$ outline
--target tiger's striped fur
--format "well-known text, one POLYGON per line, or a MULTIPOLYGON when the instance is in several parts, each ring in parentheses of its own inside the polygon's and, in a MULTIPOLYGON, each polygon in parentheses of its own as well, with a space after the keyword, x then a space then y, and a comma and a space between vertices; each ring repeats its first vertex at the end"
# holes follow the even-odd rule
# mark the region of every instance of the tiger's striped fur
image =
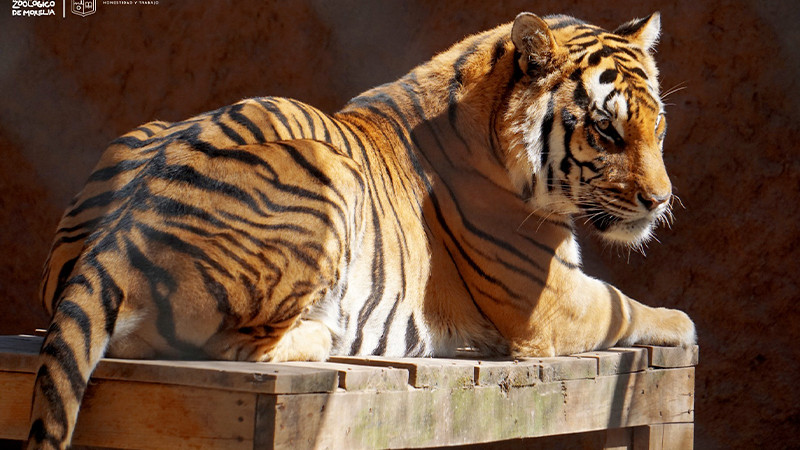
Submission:
POLYGON ((571 217, 584 216, 609 240, 634 244, 648 239, 654 225, 666 215, 671 189, 660 154, 666 125, 651 51, 659 32, 659 15, 631 22, 612 33, 567 16, 540 18, 524 12, 513 22, 467 38, 396 81, 362 93, 333 116, 288 98, 253 98, 177 123, 151 122, 114 141, 62 219, 44 273, 41 299, 53 318, 43 345, 32 414, 30 448, 63 448, 69 443, 88 378, 102 355, 139 358, 207 358, 250 361, 323 360, 329 355, 446 356, 464 344, 488 354, 553 355, 635 343, 686 345, 695 342, 694 325, 682 311, 649 308, 582 272, 571 217))

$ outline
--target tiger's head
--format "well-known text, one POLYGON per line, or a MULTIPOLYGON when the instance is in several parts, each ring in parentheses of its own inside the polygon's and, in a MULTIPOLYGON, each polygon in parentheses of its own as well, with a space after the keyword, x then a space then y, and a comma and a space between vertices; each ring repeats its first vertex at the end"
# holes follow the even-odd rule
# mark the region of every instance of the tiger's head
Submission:
POLYGON ((610 32, 567 16, 552 16, 543 20, 531 13, 522 13, 516 18, 511 30, 518 83, 508 102, 505 133, 509 143, 508 166, 513 182, 533 209, 544 215, 555 213, 569 215, 590 223, 608 241, 637 246, 649 239, 655 226, 668 216, 672 190, 662 157, 666 120, 658 85, 658 72, 651 54, 660 32, 660 19, 657 13, 643 19, 635 19, 610 32))

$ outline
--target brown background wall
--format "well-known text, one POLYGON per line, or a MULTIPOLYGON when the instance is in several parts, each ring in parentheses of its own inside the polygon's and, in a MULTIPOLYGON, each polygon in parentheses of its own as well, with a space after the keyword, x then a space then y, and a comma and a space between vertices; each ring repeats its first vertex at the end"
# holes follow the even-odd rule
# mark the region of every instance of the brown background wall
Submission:
POLYGON ((650 304, 686 309, 698 324, 701 352, 697 381, 696 442, 699 448, 795 447, 800 430, 800 344, 798 270, 800 161, 797 152, 800 130, 793 110, 800 105, 800 30, 800 10, 790 2, 680 2, 680 6, 659 6, 657 1, 441 1, 351 1, 305 0, 288 2, 236 1, 185 2, 163 0, 156 6, 99 5, 97 14, 83 19, 76 16, 58 17, 12 18, 9 5, 0 11, 0 266, 0 330, 2 334, 26 332, 46 324, 37 302, 37 282, 53 231, 66 202, 78 191, 108 140, 150 119, 178 120, 253 95, 291 96, 333 112, 361 90, 393 79, 464 36, 512 19, 519 11, 572 14, 608 28, 660 8, 664 30, 658 54, 664 87, 686 86, 669 98, 669 132, 664 156, 684 208, 677 208, 675 226, 658 234, 661 243, 651 243, 646 255, 619 255, 586 237, 584 251, 589 271, 612 282, 632 296, 650 304))

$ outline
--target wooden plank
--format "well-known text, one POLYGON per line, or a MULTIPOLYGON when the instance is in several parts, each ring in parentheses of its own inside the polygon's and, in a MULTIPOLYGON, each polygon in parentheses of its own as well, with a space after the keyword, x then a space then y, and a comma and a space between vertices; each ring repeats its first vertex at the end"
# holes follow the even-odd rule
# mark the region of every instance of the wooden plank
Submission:
POLYGON ((361 365, 354 365, 329 362, 286 362, 281 365, 306 368, 335 370, 338 374, 338 387, 349 391, 362 390, 376 390, 380 391, 393 390, 405 390, 408 386, 409 372, 404 369, 388 367, 373 367, 361 365))
POLYGON ((42 337, 22 335, 16 336, 4 335, 0 335, 0 369, 8 371, 35 373, 38 369, 38 355, 43 339, 42 337))
MULTIPOLYGON (((127 359, 103 358, 93 373, 92 380, 108 379, 172 384, 186 386, 218 388, 249 392, 291 393, 330 392, 338 387, 338 371, 320 367, 307 366, 301 367, 285 365, 281 363, 264 363, 225 361, 132 360, 127 359)), ((38 353, 42 339, 34 336, 0 336, 0 369, 13 372, 34 373, 38 370, 38 353)))
POLYGON ((692 450, 694 445, 694 423, 671 423, 669 424, 661 424, 662 430, 662 448, 665 450, 692 450))
MULTIPOLYGON (((180 449, 202 449, 206 448, 253 449, 253 440, 256 400, 254 393, 224 391, 215 389, 109 380, 101 380, 90 384, 87 389, 73 440, 74 445, 102 446, 120 448, 155 449, 171 448, 180 449)), ((34 379, 34 374, 0 372, 0 383, 4 391, 0 399, 0 439, 27 439, 28 422, 34 379)))
POLYGON ((628 450, 632 448, 632 445, 634 428, 614 428, 606 430, 606 439, 602 447, 605 450, 628 450))
POLYGON ((328 361, 346 364, 400 368, 409 371, 409 385, 418 388, 454 388, 474 386, 474 362, 457 359, 429 358, 406 358, 374 357, 359 357, 333 356, 328 361))
POLYGON ((659 422, 688 422, 693 420, 693 404, 694 368, 651 370, 628 374, 542 383, 522 388, 502 389, 498 386, 480 386, 457 389, 413 389, 406 392, 340 392, 333 394, 261 395, 266 398, 258 413, 256 442, 262 446, 280 448, 343 448, 444 446, 571 433, 581 433, 612 428, 623 428, 659 422))
POLYGON ((474 368, 475 372, 474 376, 476 384, 482 386, 501 386, 501 388, 530 386, 542 382, 542 376, 543 364, 530 360, 516 360, 512 361, 474 361, 474 368))
POLYGON ((585 358, 573 356, 563 356, 561 357, 535 358, 519 358, 523 361, 531 361, 542 365, 542 372, 541 377, 544 382, 594 378, 598 376, 598 366, 595 358, 585 358))
POLYGON ((666 424, 652 424, 634 428, 634 443, 633 450, 689 450, 693 449, 694 439, 694 423, 668 423, 666 424))
POLYGON ((649 360, 648 351, 643 348, 611 348, 607 350, 583 353, 576 355, 585 358, 595 359, 597 362, 597 371, 599 376, 611 375, 635 372, 646 370, 649 364, 649 360))
POLYGON ((33 375, 15 372, 0 372, 0 422, 0 439, 26 439, 28 435, 29 421, 33 388, 35 379, 33 375))
POLYGON ((92 377, 94 379, 110 379, 162 383, 188 386, 218 388, 237 391, 267 393, 291 393, 332 392, 338 387, 338 372, 326 368, 294 367, 278 363, 233 362, 229 361, 175 361, 129 360, 105 358, 98 365, 92 377))
POLYGON ((699 361, 699 347, 695 345, 687 347, 666 347, 643 345, 637 345, 635 346, 647 349, 649 354, 649 363, 650 367, 665 368, 692 367, 697 365, 699 361))

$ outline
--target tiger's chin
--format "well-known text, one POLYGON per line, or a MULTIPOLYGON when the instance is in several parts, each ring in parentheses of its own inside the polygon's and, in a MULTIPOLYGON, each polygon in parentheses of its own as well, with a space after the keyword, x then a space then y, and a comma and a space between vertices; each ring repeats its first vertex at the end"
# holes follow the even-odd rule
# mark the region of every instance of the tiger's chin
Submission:
POLYGON ((615 216, 605 215, 596 220, 591 220, 601 238, 612 244, 627 246, 633 248, 639 247, 651 239, 657 222, 657 217, 652 217, 648 216, 637 219, 623 219, 615 216))

